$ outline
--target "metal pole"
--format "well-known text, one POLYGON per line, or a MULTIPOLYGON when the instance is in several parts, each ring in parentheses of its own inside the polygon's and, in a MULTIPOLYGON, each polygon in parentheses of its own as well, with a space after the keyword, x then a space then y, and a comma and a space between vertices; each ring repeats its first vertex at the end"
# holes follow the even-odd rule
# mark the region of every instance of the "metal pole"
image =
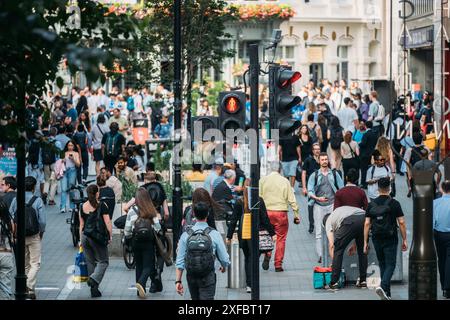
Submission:
MULTIPOLYGON (((181 123, 182 94, 181 89, 181 13, 181 0, 175 0, 174 3, 174 79, 173 83, 174 91, 174 124, 175 140, 179 140, 178 137, 180 135, 181 123)), ((179 239, 181 227, 182 207, 181 169, 181 165, 178 154, 175 154, 173 164, 174 177, 173 196, 173 218, 174 258, 176 258, 177 240, 179 239)))
POLYGON ((15 251, 17 273, 15 277, 16 283, 15 294, 16 300, 25 300, 26 296, 27 281, 27 277, 25 273, 25 183, 26 157, 26 147, 25 130, 26 126, 25 115, 25 88, 23 87, 18 90, 17 109, 18 109, 17 116, 18 125, 23 134, 20 137, 17 145, 16 146, 17 168, 17 195, 16 199, 17 203, 17 226, 16 235, 17 235, 15 251))
POLYGON ((436 253, 433 236, 433 199, 434 191, 433 187, 434 171, 421 171, 413 169, 414 184, 413 185, 413 237, 409 257, 409 300, 436 300, 437 296, 437 270, 436 253))
POLYGON ((255 131, 257 139, 256 148, 256 157, 251 159, 251 210, 252 221, 251 236, 251 273, 252 277, 251 281, 252 287, 252 300, 260 300, 259 273, 259 188, 260 170, 259 147, 259 136, 258 117, 259 107, 258 103, 259 97, 259 74, 260 70, 259 59, 259 46, 253 43, 250 47, 250 91, 251 101, 251 128, 255 131))
MULTIPOLYGON (((388 94, 389 100, 389 106, 391 114, 391 118, 393 117, 392 112, 393 98, 392 94, 394 89, 393 86, 393 34, 393 0, 391 0, 390 3, 390 49, 389 76, 389 96, 388 94)), ((380 135, 382 134, 381 132, 380 135)))

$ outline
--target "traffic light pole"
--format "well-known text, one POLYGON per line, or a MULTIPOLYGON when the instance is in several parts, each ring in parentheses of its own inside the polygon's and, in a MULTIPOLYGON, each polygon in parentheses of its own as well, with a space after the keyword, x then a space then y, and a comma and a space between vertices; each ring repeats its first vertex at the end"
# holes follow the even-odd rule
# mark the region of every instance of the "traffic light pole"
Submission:
MULTIPOLYGON (((174 80, 173 84, 174 90, 174 124, 175 140, 179 140, 181 125, 182 92, 181 89, 181 0, 175 0, 174 3, 174 80)), ((174 175, 173 202, 172 204, 173 208, 173 230, 174 248, 173 253, 174 259, 176 258, 177 242, 175 239, 179 239, 181 227, 182 207, 181 169, 181 164, 179 160, 179 155, 175 152, 173 164, 174 175)))
POLYGON ((421 171, 413 169, 413 237, 409 257, 409 300, 436 300, 437 296, 437 271, 436 252, 433 237, 433 201, 434 189, 433 187, 434 171, 421 171))
POLYGON ((251 167, 251 191, 250 204, 252 220, 251 221, 252 225, 251 232, 251 274, 252 300, 260 300, 259 273, 259 188, 260 170, 259 147, 259 134, 258 119, 259 107, 258 103, 259 93, 259 74, 260 70, 259 59, 259 46, 253 43, 250 47, 250 86, 251 108, 251 127, 255 132, 257 141, 256 144, 256 152, 252 152, 251 167))
MULTIPOLYGON (((25 271, 25 181, 26 159, 26 140, 24 135, 21 135, 16 146, 17 168, 17 227, 16 234, 15 257, 16 257, 15 296, 16 300, 26 300, 27 277, 25 271)), ((20 110, 17 114, 17 118, 19 127, 24 133, 26 128, 25 111, 25 90, 18 90, 17 109, 20 110)))

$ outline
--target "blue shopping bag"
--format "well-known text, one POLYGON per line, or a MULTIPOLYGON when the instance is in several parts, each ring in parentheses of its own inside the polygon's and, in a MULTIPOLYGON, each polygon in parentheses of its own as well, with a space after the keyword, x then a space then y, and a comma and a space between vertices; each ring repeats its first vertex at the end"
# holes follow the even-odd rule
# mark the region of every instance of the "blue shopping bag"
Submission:
POLYGON ((87 282, 88 278, 88 274, 87 265, 85 258, 84 251, 83 253, 83 248, 80 244, 79 251, 76 256, 75 261, 75 267, 73 273, 73 282, 79 283, 83 282, 87 282))

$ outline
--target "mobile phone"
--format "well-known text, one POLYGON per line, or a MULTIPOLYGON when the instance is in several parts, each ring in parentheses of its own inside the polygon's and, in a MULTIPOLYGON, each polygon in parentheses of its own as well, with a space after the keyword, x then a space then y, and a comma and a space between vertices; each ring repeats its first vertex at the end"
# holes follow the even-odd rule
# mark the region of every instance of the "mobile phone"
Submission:
POLYGON ((240 177, 239 184, 240 187, 242 187, 244 183, 244 177, 240 177))

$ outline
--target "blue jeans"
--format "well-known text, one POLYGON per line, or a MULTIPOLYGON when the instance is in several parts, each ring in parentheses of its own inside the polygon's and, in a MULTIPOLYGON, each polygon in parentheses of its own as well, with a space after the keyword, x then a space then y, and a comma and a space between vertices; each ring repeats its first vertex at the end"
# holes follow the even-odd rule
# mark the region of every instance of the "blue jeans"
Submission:
POLYGON ((396 236, 395 238, 379 239, 373 237, 372 240, 376 253, 379 264, 380 269, 381 281, 381 287, 389 297, 391 296, 390 285, 391 280, 396 266, 396 262, 398 243, 398 239, 396 236))
MULTIPOLYGON (((69 198, 71 197, 70 196, 69 192, 70 188, 76 185, 77 173, 77 169, 74 167, 67 169, 66 170, 62 179, 61 180, 61 197, 60 210, 65 209, 67 202, 67 197, 69 193, 69 198)), ((74 209, 76 207, 75 206, 71 200, 72 199, 69 199, 70 205, 70 209, 74 209)))

